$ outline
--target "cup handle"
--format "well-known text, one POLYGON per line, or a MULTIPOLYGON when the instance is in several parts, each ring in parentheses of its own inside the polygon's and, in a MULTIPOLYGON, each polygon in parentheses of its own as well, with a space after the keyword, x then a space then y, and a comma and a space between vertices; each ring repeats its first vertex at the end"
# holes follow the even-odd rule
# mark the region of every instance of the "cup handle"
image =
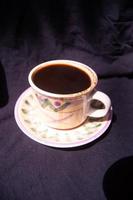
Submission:
POLYGON ((90 117, 98 118, 103 117, 107 114, 111 106, 111 101, 109 97, 104 93, 100 91, 95 91, 90 100, 88 100, 89 106, 89 111, 87 115, 90 117), (95 106, 92 105, 96 103, 93 102, 98 102, 103 105, 102 106, 101 108, 96 108, 99 107, 95 105, 95 106))

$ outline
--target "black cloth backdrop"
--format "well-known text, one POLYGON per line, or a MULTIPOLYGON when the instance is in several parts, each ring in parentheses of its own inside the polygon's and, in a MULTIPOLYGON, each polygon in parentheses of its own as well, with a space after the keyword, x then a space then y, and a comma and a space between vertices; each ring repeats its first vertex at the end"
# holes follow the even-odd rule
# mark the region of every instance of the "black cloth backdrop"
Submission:
POLYGON ((112 0, 58 0, 54 1, 50 0, 41 0, 35 1, 27 0, 1 0, 0 3, 0 200, 27 200, 31 199, 36 200, 104 200, 133 199, 133 193, 131 188, 133 175, 132 169, 133 165, 133 136, 132 125, 133 119, 132 115, 133 107, 133 80, 133 5, 132 1, 112 0), (69 59, 82 62, 93 68, 97 73, 99 77, 98 89, 107 93, 111 98, 114 111, 112 124, 107 132, 100 138, 92 143, 78 148, 68 149, 59 149, 47 147, 36 142, 27 137, 18 127, 14 118, 14 107, 18 97, 23 91, 29 87, 27 77, 30 69, 39 63, 55 59, 69 59))

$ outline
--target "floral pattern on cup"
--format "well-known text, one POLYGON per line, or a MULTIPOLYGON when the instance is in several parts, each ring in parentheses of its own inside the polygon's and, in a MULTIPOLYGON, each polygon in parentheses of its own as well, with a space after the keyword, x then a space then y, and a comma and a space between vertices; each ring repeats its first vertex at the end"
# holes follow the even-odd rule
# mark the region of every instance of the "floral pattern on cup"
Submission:
POLYGON ((67 101, 63 99, 57 99, 59 100, 55 99, 50 99, 41 95, 37 94, 36 95, 37 99, 39 100, 40 104, 42 107, 43 108, 49 107, 52 111, 57 112, 61 111, 63 110, 71 104, 71 102, 69 101, 67 101))

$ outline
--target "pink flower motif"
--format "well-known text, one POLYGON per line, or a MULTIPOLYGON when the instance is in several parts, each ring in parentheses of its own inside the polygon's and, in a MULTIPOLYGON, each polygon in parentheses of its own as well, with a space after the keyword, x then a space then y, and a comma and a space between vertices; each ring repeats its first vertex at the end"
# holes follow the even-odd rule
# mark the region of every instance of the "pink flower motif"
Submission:
POLYGON ((55 101, 54 104, 56 107, 60 107, 61 106, 61 102, 59 101, 55 101))

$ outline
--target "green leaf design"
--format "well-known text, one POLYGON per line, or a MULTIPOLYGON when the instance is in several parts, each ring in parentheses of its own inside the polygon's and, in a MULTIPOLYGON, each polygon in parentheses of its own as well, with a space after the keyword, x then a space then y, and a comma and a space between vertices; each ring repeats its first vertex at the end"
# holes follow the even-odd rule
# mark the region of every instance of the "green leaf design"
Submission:
POLYGON ((42 103, 41 104, 43 108, 47 107, 49 105, 50 107, 50 103, 48 99, 44 99, 42 103))
POLYGON ((88 131, 92 131, 97 128, 101 126, 101 123, 97 123, 99 124, 94 124, 94 126, 87 126, 83 127, 85 128, 85 131, 90 132, 88 131))
POLYGON ((20 110, 24 113, 22 114, 27 114, 27 110, 23 108, 20 110))
POLYGON ((25 104, 30 105, 30 102, 27 100, 25 100, 25 104))

